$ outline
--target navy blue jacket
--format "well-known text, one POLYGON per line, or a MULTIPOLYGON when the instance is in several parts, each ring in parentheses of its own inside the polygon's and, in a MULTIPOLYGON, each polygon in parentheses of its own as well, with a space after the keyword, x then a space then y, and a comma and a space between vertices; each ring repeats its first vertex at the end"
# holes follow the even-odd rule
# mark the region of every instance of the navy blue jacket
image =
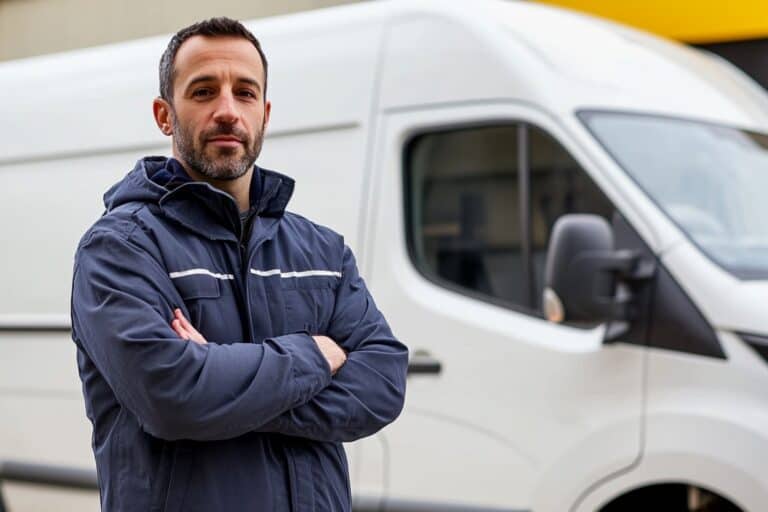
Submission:
POLYGON ((88 416, 93 424, 93 445, 104 512, 350 511, 348 464, 341 444, 376 432, 399 416, 404 398, 408 349, 396 340, 358 273, 353 255, 339 234, 284 210, 295 186, 291 178, 256 167, 251 188, 251 222, 243 224, 233 197, 205 183, 188 180, 163 157, 141 159, 134 170, 105 194, 106 212, 82 238, 75 259, 72 299, 72 326, 88 416), (311 334, 329 335, 348 352, 347 362, 333 377, 311 334), (203 345, 180 339, 169 325, 177 306, 210 343, 203 345))

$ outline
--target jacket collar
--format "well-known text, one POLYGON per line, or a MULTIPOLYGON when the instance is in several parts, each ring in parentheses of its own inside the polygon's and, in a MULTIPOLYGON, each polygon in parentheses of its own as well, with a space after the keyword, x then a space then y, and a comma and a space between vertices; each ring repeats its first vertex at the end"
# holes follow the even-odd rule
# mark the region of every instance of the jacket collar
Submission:
MULTIPOLYGON (((236 203, 232 196, 204 182, 192 180, 175 159, 168 159, 165 166, 148 177, 151 181, 163 186, 168 190, 159 200, 159 205, 163 214, 197 233, 210 239, 239 241, 242 236, 242 223, 236 203)), ((251 204, 249 214, 265 217, 279 218, 283 215, 294 190, 295 180, 274 171, 254 166, 251 182, 250 199, 251 204)))

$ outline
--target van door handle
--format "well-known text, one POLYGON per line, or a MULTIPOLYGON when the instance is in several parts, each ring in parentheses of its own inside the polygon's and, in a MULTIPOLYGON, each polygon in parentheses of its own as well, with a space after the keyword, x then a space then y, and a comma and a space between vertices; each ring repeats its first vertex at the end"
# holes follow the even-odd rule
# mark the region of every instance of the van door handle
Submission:
POLYGON ((408 368, 408 375, 417 374, 432 374, 436 375, 441 373, 442 369, 442 363, 428 352, 424 350, 415 350, 409 359, 408 368))

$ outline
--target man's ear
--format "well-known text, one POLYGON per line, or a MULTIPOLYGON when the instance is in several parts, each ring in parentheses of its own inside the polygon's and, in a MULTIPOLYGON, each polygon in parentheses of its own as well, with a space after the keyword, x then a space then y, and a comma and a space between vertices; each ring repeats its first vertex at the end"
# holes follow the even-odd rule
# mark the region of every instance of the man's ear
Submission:
POLYGON ((159 97, 158 97, 153 100, 153 112, 156 123, 162 133, 167 136, 171 136, 173 132, 172 127, 172 109, 169 103, 165 100, 159 97))
POLYGON ((264 112, 263 126, 263 130, 266 131, 267 126, 268 126, 271 113, 271 102, 269 101, 265 101, 264 112))

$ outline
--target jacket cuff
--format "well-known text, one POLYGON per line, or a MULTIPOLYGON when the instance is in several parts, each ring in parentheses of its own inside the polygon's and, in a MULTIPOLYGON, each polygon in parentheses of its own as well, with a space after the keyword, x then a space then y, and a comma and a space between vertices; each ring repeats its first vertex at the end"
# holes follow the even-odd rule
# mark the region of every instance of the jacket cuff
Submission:
POLYGON ((274 342, 290 354, 292 359, 292 370, 294 381, 296 385, 293 407, 304 404, 316 394, 329 385, 332 377, 329 364, 321 352, 313 338, 307 332, 299 332, 270 338, 274 342))

